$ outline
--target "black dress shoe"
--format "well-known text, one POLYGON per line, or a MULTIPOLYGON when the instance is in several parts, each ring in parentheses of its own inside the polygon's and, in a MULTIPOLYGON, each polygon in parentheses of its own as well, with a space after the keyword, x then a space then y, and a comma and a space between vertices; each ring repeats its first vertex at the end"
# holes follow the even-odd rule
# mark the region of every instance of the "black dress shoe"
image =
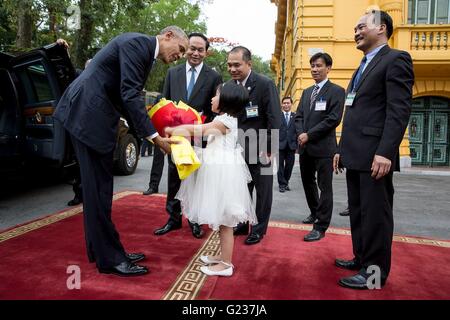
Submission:
POLYGON ((157 188, 149 187, 145 192, 144 190, 143 195, 149 195, 153 194, 158 193, 158 192, 157 188))
POLYGON ((135 263, 141 261, 145 259, 145 255, 142 253, 127 253, 126 256, 131 263, 135 263))
POLYGON ((81 199, 80 199, 77 197, 73 198, 75 199, 70 200, 67 204, 69 206, 74 206, 79 204, 82 203, 81 199))
POLYGON ((362 268, 361 264, 360 264, 354 260, 356 259, 350 260, 335 259, 335 265, 338 267, 345 269, 352 270, 359 270, 362 268))
POLYGON ((348 206, 345 210, 339 213, 340 216, 349 216, 350 214, 348 206))
POLYGON ((363 276, 362 274, 358 273, 358 274, 348 277, 342 278, 339 280, 339 284, 344 287, 354 289, 364 290, 368 289, 367 281, 367 277, 363 276))
POLYGON ((263 237, 264 236, 257 233, 252 233, 246 238, 245 243, 245 244, 250 245, 259 243, 262 239, 263 237))
POLYGON ((108 274, 112 274, 125 277, 136 276, 138 276, 146 274, 149 272, 147 267, 137 265, 128 261, 125 261, 118 265, 108 268, 99 268, 99 272, 102 273, 108 274))
POLYGON ((325 232, 322 232, 318 230, 314 230, 314 229, 304 237, 304 241, 308 242, 317 241, 321 239, 325 236, 325 232))
POLYGON ((284 193, 286 191, 285 187, 279 187, 279 191, 280 193, 284 193))
POLYGON ((316 218, 311 215, 310 214, 307 218, 302 221, 302 223, 307 224, 313 224, 315 222, 316 218))
POLYGON ((204 232, 200 226, 200 225, 196 224, 191 224, 192 233, 194 237, 199 239, 203 237, 204 233, 204 232))
POLYGON ((288 186, 286 186, 285 189, 287 191, 291 191, 290 187, 288 186))
POLYGON ((179 223, 177 223, 171 220, 169 220, 163 227, 155 230, 154 233, 156 235, 162 235, 167 233, 173 230, 176 230, 181 228, 182 224, 181 223, 181 219, 179 223))
POLYGON ((238 226, 236 227, 234 227, 233 232, 234 235, 247 235, 249 232, 249 224, 247 223, 241 223, 243 224, 238 224, 238 226))

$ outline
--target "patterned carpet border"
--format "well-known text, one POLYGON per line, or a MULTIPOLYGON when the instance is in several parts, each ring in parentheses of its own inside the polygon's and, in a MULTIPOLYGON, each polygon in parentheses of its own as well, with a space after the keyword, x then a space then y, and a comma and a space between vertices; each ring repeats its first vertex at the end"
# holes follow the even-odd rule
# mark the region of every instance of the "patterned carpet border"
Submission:
POLYGON ((200 267, 204 265, 200 260, 200 255, 215 255, 219 254, 220 244, 219 232, 212 232, 202 245, 183 271, 178 277, 172 286, 163 297, 162 300, 191 300, 196 299, 207 278, 207 277, 204 273, 200 271, 200 267))
MULTIPOLYGON (((394 235, 393 240, 399 242, 407 243, 412 244, 424 245, 440 247, 450 248, 450 242, 448 241, 437 240, 411 237, 394 235)), ((292 223, 277 222, 269 222, 269 226, 272 227, 291 229, 306 231, 312 231, 312 225, 304 225, 292 223)), ((328 228, 327 233, 350 236, 351 232, 350 230, 334 228, 328 228)))
MULTIPOLYGON (((41 219, 20 226, 6 231, 0 234, 0 243, 5 241, 22 235, 32 231, 49 225, 73 216, 82 212, 84 208, 80 205, 76 207, 41 219)), ((140 192, 132 191, 125 191, 117 193, 113 197, 113 201, 117 200, 130 195, 136 194, 140 194, 140 192)))

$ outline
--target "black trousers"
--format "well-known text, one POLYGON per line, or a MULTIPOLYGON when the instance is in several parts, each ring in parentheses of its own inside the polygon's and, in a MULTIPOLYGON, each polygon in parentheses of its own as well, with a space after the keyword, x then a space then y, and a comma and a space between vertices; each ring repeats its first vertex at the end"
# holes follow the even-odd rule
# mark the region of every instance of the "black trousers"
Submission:
POLYGON ((111 219, 111 214, 113 191, 113 151, 106 154, 100 154, 79 141, 72 136, 72 141, 80 167, 81 178, 83 185, 82 191, 83 195, 84 225, 86 244, 88 257, 90 262, 96 262, 98 268, 106 268, 114 266, 126 261, 126 254, 118 233, 111 219))
POLYGON ((160 182, 162 177, 164 165, 164 160, 165 156, 163 152, 161 151, 159 147, 155 146, 153 156, 152 168, 151 168, 149 184, 149 188, 154 188, 152 189, 158 190, 160 182))
POLYGON ((333 190, 332 181, 333 177, 332 158, 318 158, 310 156, 305 151, 300 156, 300 168, 303 187, 311 216, 317 218, 317 222, 315 222, 313 228, 322 232, 325 232, 328 228, 331 221, 333 206, 333 190), (316 178, 316 172, 317 174, 317 181, 316 178))
POLYGON ((179 200, 174 198, 179 190, 181 182, 175 165, 172 160, 170 156, 168 158, 168 188, 166 204, 166 210, 170 217, 169 220, 172 220, 173 222, 180 223, 181 221, 181 205, 179 200))
POLYGON ((391 251, 393 235, 393 197, 394 193, 393 180, 393 174, 391 173, 378 180, 371 177, 371 173, 351 170, 347 170, 346 174, 351 228, 353 251, 355 258, 363 267, 378 266, 381 272, 381 281, 386 280, 389 274, 391 265, 391 251))
POLYGON ((252 180, 248 185, 250 193, 253 196, 253 190, 256 189, 256 205, 255 212, 258 220, 257 224, 252 226, 252 232, 257 233, 261 235, 265 235, 267 230, 271 212, 273 196, 273 176, 271 163, 265 164, 257 163, 259 164, 247 164, 252 178, 252 180))
POLYGON ((290 148, 286 148, 281 150, 279 150, 279 164, 277 176, 278 178, 278 183, 279 187, 285 187, 289 185, 289 180, 290 180, 295 161, 295 150, 291 150, 290 148))

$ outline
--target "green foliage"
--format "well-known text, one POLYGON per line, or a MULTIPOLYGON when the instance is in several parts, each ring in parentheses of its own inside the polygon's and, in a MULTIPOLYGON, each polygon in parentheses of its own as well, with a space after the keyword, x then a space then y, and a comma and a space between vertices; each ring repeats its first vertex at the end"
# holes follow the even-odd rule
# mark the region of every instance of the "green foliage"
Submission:
MULTIPOLYGON (((0 0, 0 50, 14 51, 19 17, 25 13, 18 9, 18 2, 31 4, 32 30, 32 47, 39 47, 53 42, 60 38, 66 39, 70 45, 70 53, 76 67, 82 68, 86 59, 93 57, 95 53, 113 38, 118 35, 125 32, 139 32, 151 35, 157 35, 165 26, 176 25, 182 28, 188 34, 192 32, 202 32, 206 34, 206 26, 204 21, 200 18, 201 12, 200 4, 206 0, 0 0), (72 5, 78 5, 81 10, 81 30, 70 30, 67 25, 68 19, 71 15, 67 12, 67 8, 72 5)), ((222 75, 225 82, 230 78, 227 69, 226 60, 227 52, 223 49, 211 49, 205 62, 222 75)), ((153 67, 146 85, 147 90, 161 92, 167 70, 170 66, 157 62, 153 67)), ((254 55, 253 62, 253 70, 273 77, 269 64, 254 55)), ((185 63, 184 59, 178 63, 185 63)))

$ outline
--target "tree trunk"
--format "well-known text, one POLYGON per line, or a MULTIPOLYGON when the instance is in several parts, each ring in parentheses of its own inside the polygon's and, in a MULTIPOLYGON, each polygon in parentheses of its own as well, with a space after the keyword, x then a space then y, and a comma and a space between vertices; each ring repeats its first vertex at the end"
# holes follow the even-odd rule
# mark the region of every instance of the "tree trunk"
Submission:
POLYGON ((80 26, 80 30, 78 30, 74 47, 74 63, 76 67, 83 69, 86 61, 89 57, 89 53, 88 49, 92 42, 93 38, 94 29, 94 25, 92 0, 80 0, 81 21, 80 26))
POLYGON ((19 0, 18 3, 19 12, 18 17, 18 29, 16 39, 16 46, 19 48, 31 48, 32 34, 32 28, 33 24, 31 11, 32 9, 32 1, 28 0, 19 0))

